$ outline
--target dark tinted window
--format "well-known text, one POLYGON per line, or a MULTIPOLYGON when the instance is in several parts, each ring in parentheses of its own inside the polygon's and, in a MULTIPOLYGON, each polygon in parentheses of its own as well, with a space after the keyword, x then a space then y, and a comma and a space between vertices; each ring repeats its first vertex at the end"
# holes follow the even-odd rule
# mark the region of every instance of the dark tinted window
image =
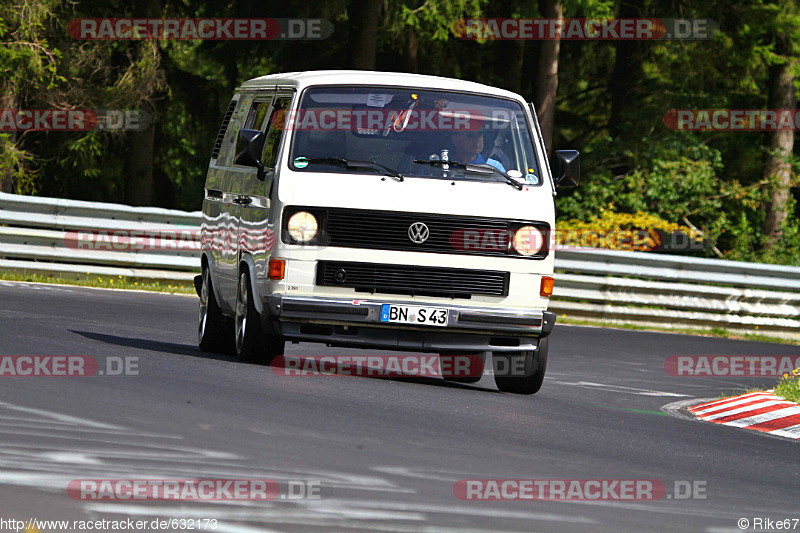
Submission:
MULTIPOLYGON (((258 129, 260 130, 263 125, 264 119, 268 111, 270 104, 270 100, 265 101, 257 101, 252 104, 242 129, 258 129)), ((235 154, 240 154, 244 149, 244 143, 237 133, 236 146, 235 154)))
POLYGON ((211 159, 215 159, 218 157, 226 131, 228 127, 230 120, 237 103, 237 99, 233 99, 230 103, 226 111, 213 148, 211 159))
POLYGON ((268 131, 263 154, 262 161, 267 168, 274 168, 276 161, 281 140, 283 135, 286 116, 286 113, 290 105, 291 97, 280 97, 275 100, 273 109, 270 118, 268 131))

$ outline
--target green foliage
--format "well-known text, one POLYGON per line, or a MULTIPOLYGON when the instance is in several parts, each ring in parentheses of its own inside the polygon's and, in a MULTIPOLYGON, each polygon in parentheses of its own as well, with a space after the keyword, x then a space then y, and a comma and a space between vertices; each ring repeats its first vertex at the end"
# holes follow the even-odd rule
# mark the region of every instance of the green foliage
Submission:
POLYGON ((656 249, 662 244, 663 236, 679 232, 693 239, 699 236, 698 232, 688 227, 668 221, 656 215, 639 211, 635 213, 620 213, 615 211, 615 206, 611 204, 606 208, 600 208, 600 214, 592 216, 589 220, 580 220, 574 219, 558 222, 556 238, 559 245, 566 246, 594 247, 630 251, 647 251, 656 249))
POLYGON ((46 37, 47 26, 53 19, 57 2, 50 0, 30 1, 18 0, 0 4, 0 39, 4 44, 0 49, 0 80, 10 83, 13 87, 24 81, 33 81, 36 85, 49 89, 57 83, 65 80, 56 73, 57 64, 61 56, 60 51, 50 46, 46 37))
POLYGON ((14 186, 14 191, 18 194, 32 194, 36 192, 36 187, 35 174, 28 170, 32 164, 33 158, 32 154, 18 148, 11 140, 9 134, 0 134, 0 175, 5 175, 10 177, 14 186))
POLYGON ((775 387, 774 390, 775 395, 782 397, 790 401, 800 403, 800 368, 796 368, 790 373, 784 373, 779 382, 775 387))
MULTIPOLYGON (((723 185, 717 174, 722 168, 721 153, 703 144, 687 143, 685 139, 674 138, 657 143, 644 139, 640 151, 624 154, 641 161, 641 166, 619 175, 613 175, 610 169, 600 173, 592 172, 591 167, 587 178, 582 185, 571 194, 558 200, 559 213, 563 217, 582 219, 592 216, 612 202, 620 212, 633 213, 638 211, 655 214, 667 220, 680 221, 689 216, 705 220, 721 207, 719 198, 723 185)), ((590 152, 586 158, 596 160, 597 156, 590 152)), ((606 153, 601 156, 606 159, 614 155, 606 153)), ((601 158, 598 166, 604 165, 601 158)))
POLYGON ((480 16, 482 7, 489 0, 443 0, 439 2, 428 0, 421 5, 416 2, 392 2, 387 5, 389 12, 387 14, 395 32, 400 32, 411 29, 431 41, 446 41, 452 37, 456 28, 456 21, 460 19, 480 16))
MULTIPOLYGON (((768 134, 751 132, 689 132, 668 130, 663 118, 670 109, 767 108, 770 66, 788 63, 800 80, 800 10, 793 0, 689 0, 677 3, 657 0, 623 3, 610 0, 563 0, 564 17, 614 17, 633 5, 642 17, 715 19, 722 31, 710 40, 604 41, 562 41, 553 148, 576 148, 582 152, 582 186, 557 198, 559 226, 578 228, 585 224, 628 230, 634 223, 696 229, 728 258, 800 264, 800 218, 796 176, 782 237, 766 251, 762 227, 773 182, 763 176, 768 134), (629 53, 630 69, 617 69, 621 53, 629 53), (617 83, 619 73, 634 73, 625 87, 617 83), (623 92, 622 109, 611 109, 619 99, 623 92)), ((233 4, 187 0, 159 3, 112 0, 7 0, 0 4, 0 92, 5 107, 29 108, 148 109, 154 114, 153 188, 155 205, 198 209, 211 146, 233 89, 246 79, 274 72, 348 68, 350 28, 348 0, 310 1, 241 0, 233 4), (334 35, 326 41, 76 41, 68 36, 65 25, 73 18, 137 16, 157 4, 165 17, 322 17, 334 23, 334 35)), ((399 0, 382 2, 377 39, 377 70, 414 72, 467 79, 512 89, 533 101, 540 41, 471 41, 459 39, 457 21, 468 17, 539 17, 538 3, 519 0, 399 0)), ((12 179, 18 192, 108 201, 123 201, 128 163, 137 157, 130 149, 132 133, 95 132, 0 134, 0 179, 12 179)), ((793 160, 795 177, 800 166, 793 160)))
POLYGON ((763 212, 759 212, 761 216, 750 215, 757 221, 755 225, 750 222, 745 212, 740 213, 738 221, 730 229, 730 234, 731 243, 727 249, 726 259, 761 262, 779 264, 800 265, 800 219, 798 219, 796 201, 790 198, 790 216, 785 219, 782 225, 783 232, 780 238, 766 250, 763 246, 765 237, 758 231, 763 218, 763 212))

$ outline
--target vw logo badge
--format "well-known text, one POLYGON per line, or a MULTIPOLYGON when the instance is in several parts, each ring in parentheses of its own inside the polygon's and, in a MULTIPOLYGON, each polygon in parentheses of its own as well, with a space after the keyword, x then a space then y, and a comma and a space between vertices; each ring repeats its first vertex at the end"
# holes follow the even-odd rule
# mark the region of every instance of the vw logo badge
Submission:
POLYGON ((411 242, 418 244, 422 244, 428 239, 430 234, 429 229, 425 223, 421 222, 415 222, 409 227, 408 232, 408 236, 411 242))

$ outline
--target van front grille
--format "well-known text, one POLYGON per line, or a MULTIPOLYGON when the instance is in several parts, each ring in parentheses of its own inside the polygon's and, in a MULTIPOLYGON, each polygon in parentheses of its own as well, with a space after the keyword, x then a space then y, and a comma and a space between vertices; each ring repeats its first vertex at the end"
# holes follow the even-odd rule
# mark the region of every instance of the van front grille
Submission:
POLYGON ((510 236, 521 226, 535 226, 546 236, 550 234, 550 226, 546 222, 426 213, 335 208, 290 206, 284 210, 284 242, 293 244, 286 232, 286 224, 291 215, 299 211, 310 211, 320 219, 322 225, 319 245, 326 246, 430 253, 463 254, 539 260, 546 258, 549 252, 549 238, 545 238, 541 250, 532 256, 522 256, 509 246, 510 236), (423 242, 415 242, 411 239, 412 225, 423 224, 428 233, 423 242))
POLYGON ((316 285, 327 286, 349 287, 362 292, 458 298, 469 298, 473 295, 508 296, 510 274, 506 272, 388 264, 332 261, 318 261, 316 285))

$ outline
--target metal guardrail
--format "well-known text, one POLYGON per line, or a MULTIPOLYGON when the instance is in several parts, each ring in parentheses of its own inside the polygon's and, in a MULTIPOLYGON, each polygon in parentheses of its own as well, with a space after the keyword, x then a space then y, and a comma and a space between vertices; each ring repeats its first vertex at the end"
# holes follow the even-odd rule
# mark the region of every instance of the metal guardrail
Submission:
POLYGON ((578 318, 667 327, 717 327, 737 332, 777 334, 800 339, 800 268, 638 252, 598 250, 556 251, 556 287, 550 308, 561 315, 578 318))
POLYGON ((118 230, 143 233, 168 230, 179 232, 196 232, 199 228, 202 213, 147 207, 135 207, 119 204, 89 202, 17 195, 0 193, 0 270, 64 276, 120 276, 163 281, 190 281, 199 270, 199 242, 196 247, 185 246, 181 249, 138 249, 131 247, 124 249, 96 241, 91 249, 83 248, 78 240, 81 232, 111 232, 118 230))
MULTIPOLYGON (((694 327, 721 327, 732 331, 765 332, 800 338, 800 267, 749 263, 653 253, 614 251, 602 249, 576 249, 556 251, 556 288, 550 307, 561 316, 646 325, 694 327)), ((201 220, 201 213, 100 203, 22 196, 0 193, 0 270, 22 271, 65 276, 106 275, 168 281, 189 281, 198 270, 199 245, 196 249, 121 250, 76 248, 74 240, 77 231, 106 230, 149 231, 156 230, 197 231, 201 220)))

